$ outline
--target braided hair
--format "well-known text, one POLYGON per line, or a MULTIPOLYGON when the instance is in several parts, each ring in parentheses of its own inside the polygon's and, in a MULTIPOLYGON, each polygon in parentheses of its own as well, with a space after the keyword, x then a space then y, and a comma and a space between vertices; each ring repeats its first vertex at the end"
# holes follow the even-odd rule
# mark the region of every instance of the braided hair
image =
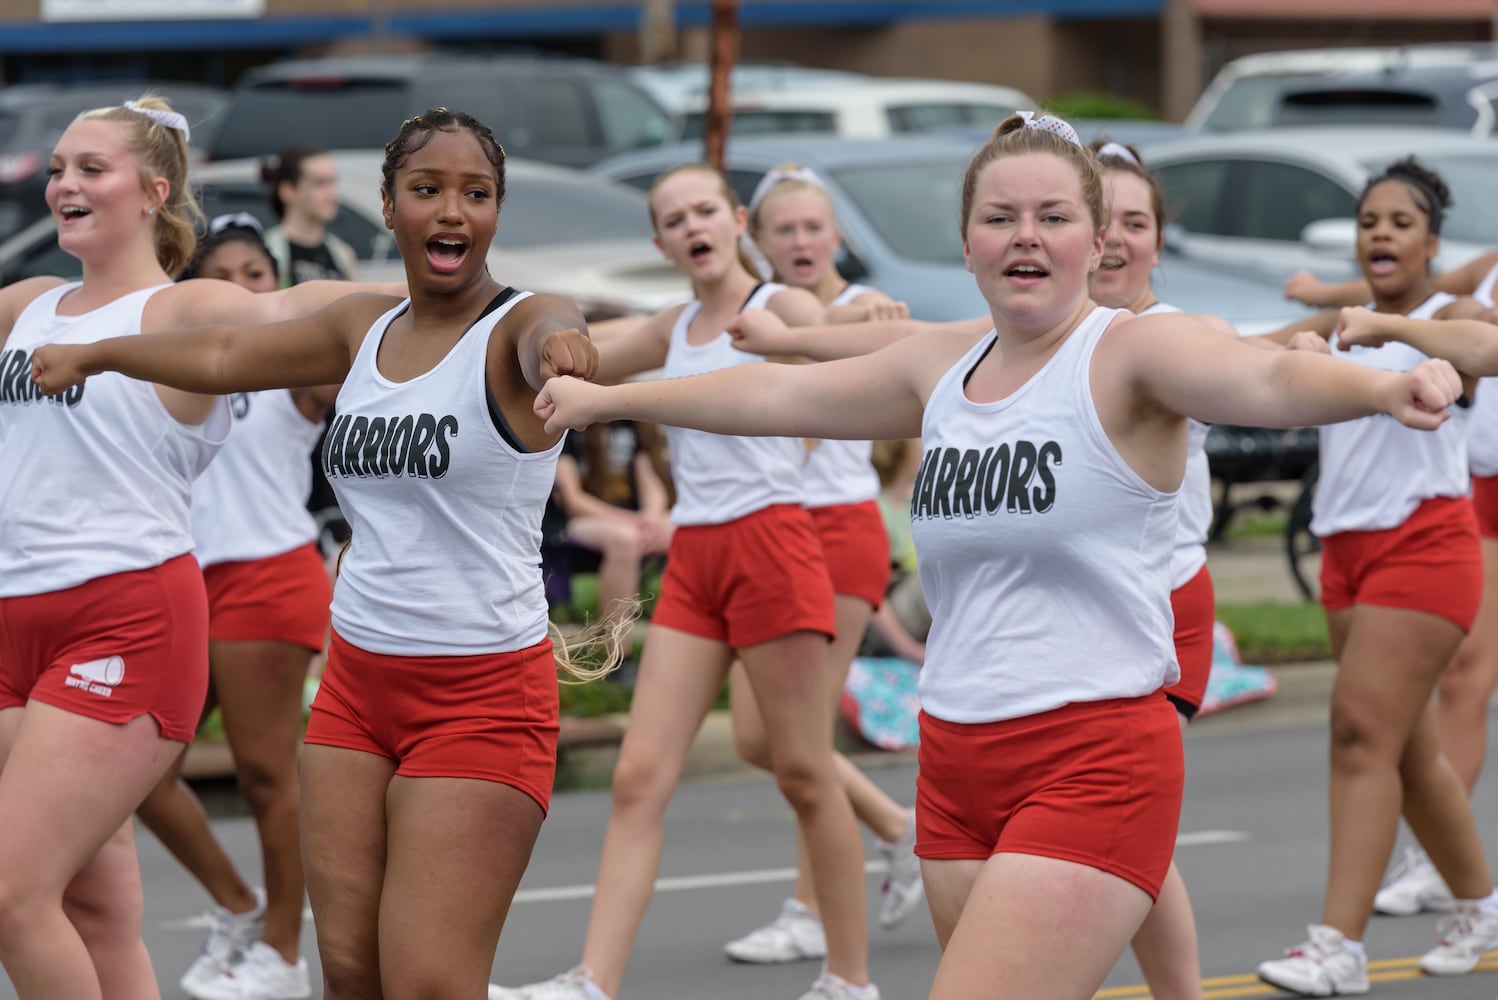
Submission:
POLYGON ((1412 155, 1390 164, 1382 173, 1370 178, 1359 197, 1358 208, 1360 213, 1364 202, 1373 188, 1387 181, 1399 181, 1410 188, 1416 205, 1427 216, 1429 229, 1432 234, 1439 235, 1446 210, 1453 204, 1449 188, 1437 173, 1420 163, 1416 157, 1412 155))
POLYGON ((496 172, 496 200, 502 204, 505 192, 505 151, 490 128, 471 115, 440 107, 429 109, 403 122, 395 138, 386 145, 382 171, 382 189, 393 199, 395 192, 394 180, 396 172, 405 164, 411 155, 424 147, 436 131, 455 132, 465 128, 474 135, 496 172))

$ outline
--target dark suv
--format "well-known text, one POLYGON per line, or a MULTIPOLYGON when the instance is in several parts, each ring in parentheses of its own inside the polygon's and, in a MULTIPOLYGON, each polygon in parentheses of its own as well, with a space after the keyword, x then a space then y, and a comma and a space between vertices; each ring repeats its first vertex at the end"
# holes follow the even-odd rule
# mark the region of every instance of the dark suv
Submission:
POLYGON ((587 60, 538 56, 481 56, 436 54, 347 57, 279 62, 248 71, 234 88, 224 123, 210 152, 214 160, 268 155, 295 143, 331 149, 383 149, 405 119, 436 105, 472 114, 491 128, 510 154, 572 167, 582 167, 616 153, 662 143, 672 137, 673 122, 665 110, 615 66, 587 60))
POLYGON ((190 121, 193 148, 200 148, 209 140, 228 96, 223 90, 194 84, 132 81, 119 83, 72 86, 45 84, 12 85, 0 90, 0 241, 13 234, 31 222, 47 214, 44 197, 50 153, 61 134, 80 112, 137 98, 147 91, 163 96, 190 121))

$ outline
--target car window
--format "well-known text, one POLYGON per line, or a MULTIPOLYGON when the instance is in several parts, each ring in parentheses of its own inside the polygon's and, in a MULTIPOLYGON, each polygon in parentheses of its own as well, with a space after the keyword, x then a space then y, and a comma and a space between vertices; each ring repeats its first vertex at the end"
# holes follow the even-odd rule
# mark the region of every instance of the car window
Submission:
POLYGON ((899 133, 918 132, 971 124, 995 126, 1017 109, 1005 105, 964 103, 934 103, 932 104, 908 105, 888 108, 886 114, 890 124, 891 131, 899 133))
POLYGON ((930 163, 862 166, 834 171, 832 175, 858 209, 895 253, 907 259, 943 263, 960 263, 963 259, 960 235, 956 223, 960 216, 960 184, 966 161, 939 162, 930 163))
MULTIPOLYGON (((1493 182, 1498 173, 1498 156, 1473 154, 1467 155, 1422 153, 1418 155, 1423 164, 1438 173, 1451 192, 1452 206, 1446 214, 1441 233, 1443 237, 1489 245, 1498 231, 1498 187, 1493 182)), ((1384 162, 1364 164, 1373 173, 1381 173, 1388 164, 1384 162)))
POLYGON ((584 90, 574 81, 559 79, 532 80, 529 88, 531 96, 530 132, 532 142, 552 146, 585 146, 594 143, 589 126, 590 115, 584 90))
MULTIPOLYGON (((762 110, 742 109, 734 112, 731 131, 736 136, 788 133, 837 133, 836 115, 829 111, 791 110, 762 110)), ((703 138, 705 112, 694 112, 684 117, 681 139, 687 141, 703 138)))
POLYGON ((22 121, 21 115, 13 112, 0 112, 0 149, 9 148, 13 146, 15 138, 20 132, 22 121))
POLYGON ((1353 218, 1356 211, 1356 196, 1325 175, 1291 164, 1243 160, 1233 163, 1227 189, 1233 196, 1224 200, 1220 218, 1224 235, 1266 240, 1299 241, 1303 230, 1310 223, 1324 219, 1353 218))
MULTIPOLYGON (((1446 123, 1442 106, 1435 95, 1424 92, 1387 88, 1345 87, 1294 91, 1284 94, 1275 114, 1274 125, 1332 124, 1400 124, 1438 126, 1446 123)), ((1470 109, 1466 117, 1470 120, 1476 113, 1470 109)))
POLYGON ((0 276, 0 284, 9 284, 26 278, 44 276, 55 276, 70 280, 80 278, 82 274, 82 266, 79 259, 59 249, 54 230, 48 230, 45 236, 40 238, 25 250, 15 255, 0 276))
POLYGON ((1229 163, 1223 160, 1205 160, 1160 166, 1157 171, 1166 196, 1167 218, 1188 232, 1204 234, 1220 234, 1224 232, 1219 218, 1229 163))
POLYGON ((216 160, 271 155, 293 144, 305 144, 327 149, 381 149, 395 135, 408 112, 407 87, 398 80, 316 80, 294 84, 277 82, 236 90, 214 142, 213 155, 216 160))
POLYGON ((527 178, 510 182, 501 211, 495 241, 497 245, 510 248, 605 240, 641 241, 651 237, 651 224, 646 200, 634 192, 596 181, 553 178, 527 178))
MULTIPOLYGON (((748 204, 759 181, 767 171, 738 169, 729 169, 725 172, 729 183, 742 205, 748 204)), ((633 187, 648 193, 665 168, 652 168, 641 172, 616 178, 615 182, 633 187)))
POLYGON ((593 82, 592 93, 597 105, 605 143, 612 152, 662 144, 671 136, 672 124, 665 112, 632 87, 617 80, 602 78, 593 82))

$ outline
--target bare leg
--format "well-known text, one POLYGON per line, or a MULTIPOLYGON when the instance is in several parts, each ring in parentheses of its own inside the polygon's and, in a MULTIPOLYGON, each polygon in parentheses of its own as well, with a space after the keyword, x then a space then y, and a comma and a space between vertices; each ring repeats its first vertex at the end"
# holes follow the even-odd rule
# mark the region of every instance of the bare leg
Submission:
MULTIPOLYGON (((1361 940, 1392 848, 1404 799, 1400 771, 1405 752, 1442 669, 1463 637, 1454 623, 1433 615, 1399 609, 1360 605, 1327 616, 1340 619, 1332 630, 1343 637, 1331 706, 1330 865, 1322 921, 1352 940, 1361 940)), ((1467 860, 1447 883, 1458 893, 1486 880, 1485 865, 1480 856, 1467 860)), ((1437 810, 1447 814, 1458 811, 1442 805, 1437 810)))
POLYGON ((386 864, 386 796, 396 765, 391 759, 354 750, 310 744, 303 747, 301 784, 305 795, 301 818, 306 877, 323 973, 325 1000, 379 1000, 383 995, 380 975, 379 930, 381 896, 386 864))
POLYGON ((1455 769, 1470 794, 1476 785, 1487 752, 1487 725, 1489 705, 1498 677, 1498 540, 1485 538, 1481 542, 1483 556, 1484 582, 1479 613, 1471 631, 1462 642, 1439 681, 1438 717, 1441 751, 1455 769))
POLYGON ((247 913, 255 908, 259 900, 213 835, 200 801, 178 773, 183 755, 178 758, 135 811, 140 820, 194 879, 202 886, 216 905, 231 913, 247 913))
POLYGON ((567 521, 566 532, 568 538, 601 554, 598 576, 599 594, 598 603, 601 617, 615 612, 622 602, 632 602, 639 594, 642 562, 645 546, 638 525, 627 515, 622 514, 618 517, 580 516, 567 521))
POLYGON ((304 888, 299 829, 298 747, 301 729, 301 699, 311 654, 306 648, 282 642, 210 642, 210 663, 221 706, 226 737, 233 752, 239 786, 252 811, 260 840, 266 895, 264 942, 294 964, 299 954, 304 888))
POLYGON ((611 997, 617 995, 633 941, 647 908, 660 861, 664 831, 664 810, 676 787, 690 745, 722 685, 732 655, 724 644, 658 625, 651 628, 644 650, 627 729, 612 780, 613 807, 605 835, 582 958, 596 984, 611 997))
MULTIPOLYGON (((1201 1000, 1202 994, 1198 938, 1189 894, 1177 866, 1172 862, 1157 899, 1132 942, 1134 953, 1154 1000, 1201 1000)), ((1183 734, 1187 724, 1185 717, 1177 715, 1183 734)))
POLYGON ((739 650, 763 715, 777 784, 797 815, 798 825, 805 839, 815 893, 823 915, 827 946, 826 970, 857 986, 867 983, 866 880, 862 858, 863 851, 852 810, 832 762, 832 706, 828 701, 824 671, 816 669, 825 662, 826 638, 817 632, 800 632, 739 650))
POLYGON ((79 716, 34 700, 23 709, 0 710, 0 733, 10 742, 0 778, 0 890, 0 961, 21 1000, 96 1000, 101 997, 101 980, 109 984, 112 996, 151 998, 158 996, 149 957, 140 939, 141 895, 127 819, 181 750, 183 744, 163 739, 151 717, 143 716, 121 726, 79 716), (65 912, 64 893, 70 896, 89 933, 87 940, 65 912), (89 949, 89 941, 108 944, 96 956, 89 949))
POLYGON ((387 798, 389 820, 388 851, 379 922, 380 979, 388 997, 477 998, 485 995, 489 973, 507 913, 531 855, 545 813, 531 797, 511 786, 478 779, 396 777, 391 781, 387 798))
POLYGON ((980 996, 990 1000, 1090 1000, 1150 910, 1150 896, 1134 885, 1100 870, 1061 860, 1020 854, 996 854, 983 864, 963 903, 954 906, 958 888, 975 863, 966 861, 926 863, 928 895, 932 898, 933 916, 940 910, 946 922, 955 908, 960 915, 946 935, 942 958, 929 996, 934 1000, 967 1000, 980 996), (931 869, 951 865, 963 866, 962 872, 931 878, 931 869))

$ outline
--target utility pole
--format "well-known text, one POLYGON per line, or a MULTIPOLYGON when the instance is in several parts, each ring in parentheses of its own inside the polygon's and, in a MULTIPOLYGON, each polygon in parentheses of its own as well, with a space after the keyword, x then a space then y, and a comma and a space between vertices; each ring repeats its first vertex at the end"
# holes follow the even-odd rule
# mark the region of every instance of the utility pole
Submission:
POLYGON ((1203 57, 1200 18, 1192 0, 1165 0, 1161 20, 1162 108, 1165 119, 1183 121, 1203 89, 1203 57))
POLYGON ((738 0, 713 0, 712 8, 709 104, 704 125, 704 161, 719 169, 723 167, 725 149, 731 122, 729 75, 737 58, 738 42, 738 0))

